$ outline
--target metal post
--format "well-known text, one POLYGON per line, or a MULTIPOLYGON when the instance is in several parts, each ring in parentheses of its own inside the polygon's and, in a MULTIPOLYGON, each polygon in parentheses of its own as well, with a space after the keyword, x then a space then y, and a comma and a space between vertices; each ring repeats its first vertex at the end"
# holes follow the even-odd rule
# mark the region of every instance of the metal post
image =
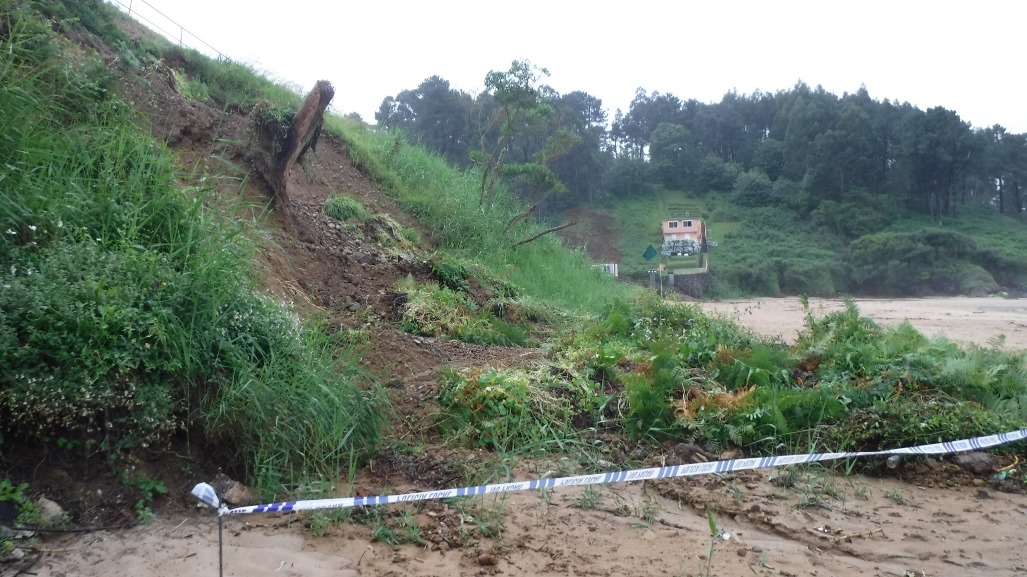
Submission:
POLYGON ((219 577, 223 577, 223 517, 219 512, 218 516, 219 530, 219 577))

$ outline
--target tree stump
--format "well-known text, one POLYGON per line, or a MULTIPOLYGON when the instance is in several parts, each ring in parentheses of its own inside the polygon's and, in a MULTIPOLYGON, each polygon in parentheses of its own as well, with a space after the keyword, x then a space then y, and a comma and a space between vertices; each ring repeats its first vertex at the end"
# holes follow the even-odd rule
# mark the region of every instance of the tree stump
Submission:
POLYGON ((324 113, 334 95, 334 89, 330 82, 321 79, 306 97, 298 111, 290 117, 279 116, 267 103, 254 109, 254 128, 260 148, 255 164, 272 191, 276 205, 288 220, 291 214, 287 183, 288 176, 295 164, 300 161, 307 150, 316 150, 316 144, 323 126, 324 113))

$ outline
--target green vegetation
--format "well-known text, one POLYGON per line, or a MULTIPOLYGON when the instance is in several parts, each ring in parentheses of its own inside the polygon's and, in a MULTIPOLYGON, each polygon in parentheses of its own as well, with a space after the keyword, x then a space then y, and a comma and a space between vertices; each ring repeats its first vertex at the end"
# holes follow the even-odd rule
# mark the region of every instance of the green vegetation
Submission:
MULTIPOLYGON (((385 402, 370 379, 356 370, 354 359, 313 325, 259 291, 249 268, 255 245, 248 235, 260 225, 236 221, 234 206, 221 206, 204 187, 178 187, 170 155, 131 124, 131 113, 114 95, 115 76, 94 57, 61 60, 62 40, 36 15, 17 2, 0 3, 1 48, 8 57, 0 67, 0 159, 5 167, 0 201, 0 354, 5 362, 0 378, 0 420, 5 441, 26 436, 47 439, 71 438, 115 458, 135 448, 166 445, 176 433, 201 430, 208 443, 226 452, 226 464, 245 470, 261 492, 270 497, 309 473, 335 474, 353 454, 372 453, 382 431, 385 402)), ((78 10, 79 3, 47 4, 52 9, 78 10)), ((101 15, 112 9, 98 2, 90 8, 101 15)))
MULTIPOLYGON (((363 371, 351 345, 372 333, 373 313, 362 328, 341 331, 316 318, 306 319, 258 289, 252 269, 261 223, 238 220, 239 204, 175 168, 170 154, 131 123, 131 111, 116 98, 117 75, 91 55, 60 59, 64 46, 49 24, 19 2, 0 0, 0 47, 8 56, 0 65, 0 236, 0 441, 38 437, 62 450, 100 451, 113 465, 142 447, 166 447, 175 436, 198 440, 246 476, 264 496, 333 494, 335 481, 375 452, 390 408, 374 376, 363 371)), ((476 168, 460 169, 391 133, 330 116, 325 129, 344 139, 355 163, 422 224, 436 253, 410 259, 412 274, 394 286, 400 328, 413 333, 494 345, 543 346, 548 364, 536 368, 440 370, 435 430, 454 446, 485 448, 495 456, 464 472, 482 482, 509 475, 516 457, 574 454, 582 459, 555 469, 570 472, 615 443, 697 442, 713 448, 740 446, 752 453, 883 448, 1011 430, 1027 425, 1027 355, 927 338, 906 325, 885 329, 862 317, 855 306, 817 318, 810 314, 795 346, 756 337, 733 324, 614 282, 579 252, 566 250, 518 200, 517 180, 492 182, 476 168)), ((640 226, 623 244, 658 242, 658 224, 667 203, 686 197, 663 189, 669 182, 703 191, 696 204, 709 213, 720 245, 712 260, 723 294, 804 292, 827 295, 868 282, 883 290, 900 290, 904 274, 930 291, 957 275, 980 286, 1023 279, 1023 237, 1014 220, 975 244, 964 235, 977 219, 996 222, 981 208, 952 229, 907 229, 881 216, 880 199, 860 192, 801 208, 813 190, 794 190, 779 178, 790 159, 765 142, 751 155, 755 168, 710 154, 676 160, 671 148, 653 152, 662 182, 646 186, 624 208, 640 226)), ((280 121, 292 115, 297 98, 230 62, 217 63, 154 41, 130 40, 107 22, 119 16, 99 0, 44 3, 48 15, 70 26, 82 24, 117 46, 127 68, 185 63, 175 74, 182 93, 227 109, 271 102, 263 110, 280 121)), ((326 214, 387 247, 417 252, 418 235, 339 193, 325 203, 326 214)), ((503 535, 502 501, 456 500, 462 540, 503 535)), ((410 512, 361 511, 382 543, 424 542, 410 512)), ((143 494, 136 511, 144 519, 166 487, 160 479, 125 475, 123 481, 143 494)), ((0 480, 0 498, 27 510, 23 486, 0 480)), ((310 531, 323 533, 347 514, 318 514, 305 518, 310 531)), ((691 146, 690 132, 665 127, 657 143, 691 146)), ((555 175, 592 132, 585 130, 552 168, 555 175)), ((806 479, 807 505, 830 485, 806 479)), ((644 144, 642 135, 618 135, 629 150, 644 144)), ((583 492, 579 507, 598 507, 599 495, 583 492)), ((650 525, 657 513, 649 504, 639 514, 650 525)), ((717 537, 716 514, 708 512, 712 539, 717 537)), ((625 179, 641 160, 627 158, 625 179)), ((525 137, 510 124, 510 140, 525 137)))
POLYGON ((325 203, 325 214, 340 221, 346 221, 352 219, 358 222, 362 222, 368 220, 368 213, 365 207, 357 200, 349 196, 336 194, 329 197, 325 203))
POLYGON ((419 284, 408 278, 398 287, 405 295, 401 327, 403 331, 426 336, 445 336, 471 343, 510 346, 526 346, 527 330, 497 317, 492 311, 482 308, 466 293, 430 282, 419 284))
MULTIPOLYGON (((13 521, 13 527, 32 526, 37 525, 39 510, 26 494, 29 487, 28 483, 20 483, 16 485, 8 479, 0 479, 0 504, 12 508, 16 515, 13 521)), ((4 558, 15 546, 12 538, 3 535, 0 539, 0 558, 4 558)))
POLYGON ((1027 421, 1027 353, 1007 353, 988 348, 963 349, 943 339, 927 339, 905 324, 887 330, 860 316, 855 306, 817 319, 810 316, 799 343, 791 348, 756 338, 725 321, 709 318, 693 307, 666 303, 652 297, 613 307, 603 321, 559 344, 554 351, 560 369, 532 379, 493 376, 483 385, 479 373, 447 377, 443 389, 446 425, 477 432, 470 440, 493 447, 496 438, 520 438, 523 445, 535 440, 540 429, 570 435, 568 428, 542 429, 535 422, 568 423, 567 405, 555 405, 555 415, 535 400, 547 394, 581 411, 576 429, 596 427, 619 429, 638 438, 675 439, 703 442, 716 447, 743 446, 757 452, 870 449, 955 439, 1022 427, 1027 421), (502 414, 518 414, 498 436, 480 436, 502 414))
POLYGON ((687 196, 714 223, 742 223, 736 231, 709 231, 719 245, 710 262, 714 296, 801 294, 915 294, 996 292, 1001 286, 1021 291, 1027 285, 1024 214, 1027 209, 1027 134, 1012 134, 1000 125, 976 128, 942 106, 921 110, 907 103, 874 100, 865 89, 839 96, 799 81, 793 88, 772 93, 725 94, 721 101, 707 103, 639 88, 627 111, 620 111, 610 124, 600 101, 582 92, 533 91, 531 69, 516 61, 509 72, 491 72, 486 79, 487 90, 475 96, 453 89, 446 80, 434 75, 415 88, 385 98, 375 118, 379 126, 399 131, 460 167, 472 159, 483 166, 482 186, 502 176, 528 206, 555 224, 565 208, 595 207, 619 214, 621 272, 633 276, 651 267, 638 257, 650 242, 660 242, 659 222, 672 216, 662 201, 687 196), (922 229, 930 236, 940 229, 960 231, 983 252, 964 250, 959 256, 940 251, 929 266, 914 262, 911 283, 895 270, 869 275, 864 266, 849 267, 850 257, 874 259, 909 249, 908 239, 875 237, 886 232, 909 234, 922 229), (523 173, 503 175, 500 165, 542 164, 550 173, 534 175, 558 195, 539 195, 539 186, 523 186, 523 173), (538 198, 546 198, 544 210, 534 208, 538 198), (496 90, 496 78, 506 82, 496 90))
MULTIPOLYGON (((479 263, 499 281, 519 288, 520 293, 578 312, 592 311, 629 292, 628 288, 613 282, 581 254, 568 252, 552 234, 516 247, 504 227, 523 211, 505 188, 498 189, 487 214, 483 216, 480 200, 480 176, 473 171, 461 172, 424 149, 407 145, 395 135, 369 130, 363 125, 349 119, 329 118, 325 127, 349 141, 352 159, 378 178, 387 193, 393 195, 405 209, 417 216, 440 250, 454 257, 479 263)), ((536 224, 523 221, 513 228, 516 238, 526 238, 540 231, 536 224)))
POLYGON ((463 373, 445 371, 440 376, 441 391, 439 400, 443 413, 441 428, 445 433, 497 451, 520 452, 555 446, 575 435, 575 430, 593 426, 600 418, 599 412, 607 399, 597 385, 582 378, 562 379, 543 368, 530 373, 523 370, 474 370, 463 373))

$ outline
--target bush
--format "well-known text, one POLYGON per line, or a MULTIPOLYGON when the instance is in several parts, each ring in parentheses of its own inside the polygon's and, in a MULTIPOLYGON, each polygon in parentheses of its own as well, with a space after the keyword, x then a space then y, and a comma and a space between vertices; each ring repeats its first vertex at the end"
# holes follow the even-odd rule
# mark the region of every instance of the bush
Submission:
POLYGON ((574 434, 573 429, 587 426, 596 421, 599 407, 604 399, 589 383, 579 378, 559 378, 544 368, 534 372, 519 370, 473 370, 462 373, 451 371, 440 372, 439 378, 441 387, 439 402, 443 410, 440 425, 445 433, 463 436, 473 443, 495 450, 518 452, 543 448, 550 443, 558 443, 574 434))
POLYGON ((335 219, 343 222, 352 219, 358 222, 363 222, 367 220, 369 216, 367 211, 361 203, 352 197, 338 194, 333 194, 326 201, 324 207, 325 214, 335 219))

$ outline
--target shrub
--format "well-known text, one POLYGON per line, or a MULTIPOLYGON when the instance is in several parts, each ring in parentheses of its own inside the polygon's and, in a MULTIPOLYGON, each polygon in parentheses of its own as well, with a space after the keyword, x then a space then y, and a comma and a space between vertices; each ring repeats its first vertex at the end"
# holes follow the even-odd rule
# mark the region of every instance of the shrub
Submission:
POLYGON ((543 368, 533 372, 521 370, 473 370, 460 373, 451 370, 440 372, 440 402, 443 412, 440 424, 444 432, 464 436, 473 443, 495 450, 516 451, 536 450, 550 443, 559 442, 573 435, 573 429, 585 427, 597 419, 597 412, 604 399, 587 381, 576 377, 562 378, 543 368))
POLYGON ((338 194, 333 194, 326 201, 324 207, 325 214, 335 219, 343 222, 352 219, 358 222, 363 222, 367 220, 369 215, 364 206, 357 200, 349 196, 338 194))

